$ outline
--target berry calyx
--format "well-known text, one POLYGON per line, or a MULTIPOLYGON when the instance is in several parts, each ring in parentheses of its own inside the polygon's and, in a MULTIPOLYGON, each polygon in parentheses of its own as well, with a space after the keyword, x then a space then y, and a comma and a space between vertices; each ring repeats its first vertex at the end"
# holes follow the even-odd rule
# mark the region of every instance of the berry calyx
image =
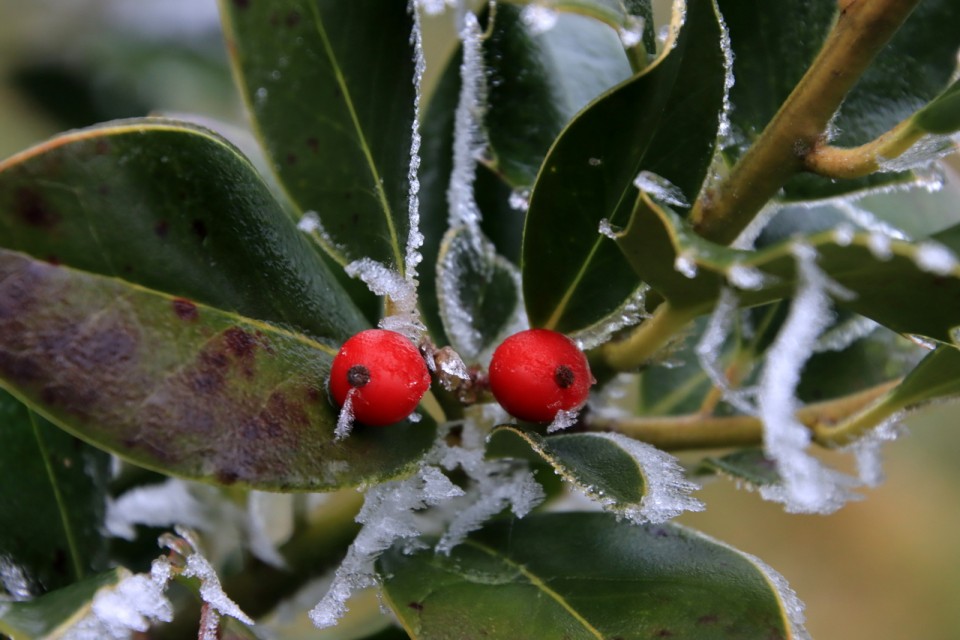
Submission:
POLYGON ((371 426, 383 426, 401 421, 413 412, 430 385, 430 375, 423 358, 414 344, 400 333, 378 329, 361 331, 346 341, 334 359, 330 372, 329 391, 334 400, 341 408, 349 400, 353 418, 358 422, 371 426))
POLYGON ((571 339, 560 333, 545 329, 530 329, 510 336, 499 345, 493 355, 489 369, 489 380, 492 393, 507 412, 519 419, 535 422, 552 422, 560 410, 571 411, 581 408, 588 398, 590 386, 595 382, 585 356, 571 339))

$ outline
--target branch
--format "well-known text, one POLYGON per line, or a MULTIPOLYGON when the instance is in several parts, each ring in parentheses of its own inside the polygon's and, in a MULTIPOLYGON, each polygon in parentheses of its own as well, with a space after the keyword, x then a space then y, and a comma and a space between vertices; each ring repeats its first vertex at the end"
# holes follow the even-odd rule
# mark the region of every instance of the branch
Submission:
POLYGON ((924 136, 926 132, 916 126, 912 116, 873 141, 854 148, 842 148, 825 145, 816 146, 804 159, 804 166, 807 170, 829 178, 850 179, 866 176, 880 170, 882 161, 899 157, 924 136))
MULTIPOLYGON (((720 417, 691 414, 680 416, 612 418, 589 417, 588 428, 595 431, 616 431, 668 451, 759 445, 763 443, 763 426, 758 417, 745 415, 720 417)), ((846 396, 808 405, 796 412, 797 419, 812 431, 816 442, 824 446, 834 446, 849 442, 849 432, 832 432, 830 428, 857 414, 866 418, 851 420, 861 427, 859 434, 878 423, 868 421, 873 418, 875 402, 900 383, 898 379, 846 396), (833 442, 834 437, 840 437, 844 442, 833 442)))
POLYGON ((713 241, 725 244, 732 242, 761 209, 794 174, 804 169, 804 156, 817 147, 831 119, 847 94, 878 53, 906 19, 920 0, 842 0, 838 18, 817 57, 760 136, 734 167, 728 177, 715 189, 707 189, 697 201, 690 215, 695 229, 701 235, 713 241))

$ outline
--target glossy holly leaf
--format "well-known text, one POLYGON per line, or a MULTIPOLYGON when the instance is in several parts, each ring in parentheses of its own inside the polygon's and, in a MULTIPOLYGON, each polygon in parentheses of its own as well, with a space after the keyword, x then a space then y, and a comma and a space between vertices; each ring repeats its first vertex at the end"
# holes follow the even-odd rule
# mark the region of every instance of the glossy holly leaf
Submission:
POLYGON ((26 253, 36 258, 163 291, 253 318, 288 325, 334 346, 368 325, 304 235, 296 229, 251 165, 234 147, 210 131, 188 124, 164 120, 144 119, 114 123, 63 135, 0 163, 0 247, 26 253))
POLYGON ((220 1, 225 34, 238 83, 273 167, 294 204, 303 212, 316 212, 328 236, 326 248, 342 265, 365 256, 403 271, 405 250, 410 225, 407 211, 408 175, 414 115, 414 53, 411 41, 413 22, 406 1, 360 0, 341 2, 334 0, 285 0, 267 3, 242 0, 220 1))
POLYGON ((433 441, 433 422, 427 418, 417 425, 404 422, 384 429, 358 428, 342 443, 333 439, 338 410, 328 401, 325 386, 334 349, 303 334, 119 280, 33 259, 21 253, 0 249, 0 382, 54 423, 137 464, 173 475, 269 490, 325 490, 395 476, 420 457, 433 441))
POLYGON ((960 300, 960 264, 955 257, 960 250, 960 226, 954 226, 917 243, 896 240, 874 233, 856 232, 851 225, 780 242, 759 251, 743 251, 712 243, 696 235, 679 216, 642 194, 628 228, 618 238, 617 242, 639 277, 648 283, 676 307, 705 312, 712 308, 723 286, 734 286, 740 305, 752 306, 790 297, 796 285, 796 260, 792 254, 794 243, 801 242, 814 248, 818 255, 817 264, 829 277, 854 294, 852 298, 835 300, 837 305, 872 319, 897 332, 925 336, 937 341, 950 343, 960 319, 956 301, 960 300), (686 272, 696 271, 692 278, 677 271, 678 257, 686 272), (936 299, 943 303, 931 307, 928 301, 936 299))
MULTIPOLYGON (((612 28, 594 19, 567 13, 567 4, 559 3, 556 25, 546 32, 535 35, 520 17, 521 8, 500 3, 482 49, 487 89, 486 106, 482 116, 489 152, 478 165, 473 195, 482 214, 482 228, 502 256, 519 265, 525 201, 543 157, 564 125, 588 102, 631 74, 622 45, 612 28)), ((463 50, 459 48, 450 59, 434 90, 423 123, 422 163, 420 180, 421 226, 426 239, 422 250, 425 265, 420 280, 421 305, 434 336, 441 336, 434 275, 441 238, 447 230, 449 208, 447 194, 452 170, 455 114, 461 88, 460 71, 463 50)), ((577 5, 602 5, 595 11, 618 24, 626 20, 620 8, 604 3, 581 2, 577 5)), ((481 12, 481 20, 488 20, 487 12, 481 12)))
POLYGON ((799 604, 792 592, 778 593, 774 585, 786 583, 758 560, 686 528, 673 525, 639 526, 617 521, 613 515, 596 513, 554 513, 492 523, 469 537, 448 556, 426 549, 411 554, 394 547, 377 563, 387 601, 413 639, 428 640, 450 637, 450 629, 468 629, 490 640, 522 638, 618 639, 633 640, 661 637, 694 638, 705 640, 725 638, 806 638, 799 622, 789 620, 799 604))
MULTIPOLYGON (((731 121, 736 135, 724 151, 734 160, 743 153, 771 119, 811 63, 837 18, 837 3, 830 0, 799 0, 753 5, 732 0, 718 0, 729 30, 734 59, 734 75, 738 80, 731 90, 731 121)), ((845 99, 834 123, 832 143, 841 146, 856 146, 874 139, 911 115, 940 93, 950 80, 956 66, 956 52, 960 44, 960 11, 951 0, 933 0, 919 3, 901 28, 877 57, 845 99)), ((894 184, 916 182, 919 177, 910 172, 901 171, 874 175, 855 180, 833 181, 810 174, 798 175, 787 184, 781 198, 790 201, 816 200, 894 184)))
POLYGON ((533 191, 525 227, 522 264, 525 303, 532 326, 571 332, 585 328, 607 317, 635 292, 637 283, 614 242, 597 231, 604 218, 616 227, 626 225, 637 192, 633 182, 642 169, 671 181, 690 202, 697 193, 713 156, 724 92, 724 61, 718 12, 712 0, 694 0, 687 3, 684 23, 666 46, 665 53, 636 76, 594 102, 564 130, 546 157, 533 191))
POLYGON ((768 458, 761 448, 747 448, 721 456, 710 456, 702 460, 698 472, 703 475, 716 474, 725 476, 739 482, 744 482, 753 487, 777 484, 781 480, 774 461, 768 458))
POLYGON ((520 303, 520 279, 518 269, 496 253, 495 248, 486 237, 466 227, 456 227, 447 233, 441 246, 437 267, 438 294, 444 329, 453 346, 462 357, 475 361, 483 352, 493 347, 515 321, 520 303))
POLYGON ((90 612, 94 597, 100 589, 113 587, 124 577, 130 575, 129 571, 121 568, 87 578, 83 580, 48 593, 29 601, 0 603, 0 634, 4 634, 16 640, 50 640, 64 637, 71 626, 90 612))
MULTIPOLYGON (((568 12, 573 7, 557 6, 556 23, 542 33, 524 21, 524 8, 502 3, 497 9, 490 35, 484 42, 484 62, 487 68, 488 108, 483 118, 490 145, 489 166, 514 188, 528 188, 533 185, 545 155, 561 131, 577 112, 602 93, 631 76, 631 70, 621 41, 615 30, 598 20, 568 12)), ((622 13, 603 3, 581 3, 579 8, 587 15, 602 13, 609 20, 624 21, 622 13)))
MULTIPOLYGON (((5 577, 16 573, 22 575, 21 593, 7 594, 14 597, 34 595, 61 588, 105 567, 107 543, 102 534, 111 464, 109 456, 58 429, 29 409, 4 390, 0 389, 0 467, 5 475, 0 490, 0 561, 5 577)), ((5 578, 0 586, 12 587, 18 581, 5 578)))

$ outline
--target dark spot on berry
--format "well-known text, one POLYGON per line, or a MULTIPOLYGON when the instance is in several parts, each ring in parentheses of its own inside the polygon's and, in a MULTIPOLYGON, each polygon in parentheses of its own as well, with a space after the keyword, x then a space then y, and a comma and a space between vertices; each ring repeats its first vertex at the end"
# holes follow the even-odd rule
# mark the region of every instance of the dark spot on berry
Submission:
POLYGON ((406 605, 410 608, 415 610, 419 612, 419 611, 423 611, 424 607, 424 605, 420 603, 416 602, 411 602, 406 605))
POLYGON ((33 191, 25 188, 17 190, 15 209, 20 219, 29 226, 48 229, 56 225, 60 220, 60 216, 47 205, 40 195, 33 191))
POLYGON ((556 383, 561 389, 565 389, 571 386, 575 381, 576 377, 572 369, 565 365, 559 365, 556 369, 554 375, 554 379, 556 383))
POLYGON ((291 28, 297 26, 301 20, 301 16, 299 12, 295 11, 291 11, 287 14, 285 22, 286 26, 291 28))
POLYGON ((306 140, 307 147, 315 154, 319 152, 319 140, 315 137, 311 137, 306 140))
POLYGON ((233 0, 233 5, 239 9, 247 9, 250 5, 250 0, 233 0))
POLYGON ((371 377, 369 370, 362 365, 354 365, 347 371, 347 379, 350 385, 355 388, 359 388, 364 386, 370 381, 371 377))
POLYGON ((194 321, 198 319, 199 313, 196 304, 189 300, 182 298, 177 298, 172 301, 173 310, 179 319, 186 321, 194 321))
POLYGON ((158 237, 162 238, 166 238, 169 232, 169 222, 166 220, 159 220, 154 226, 154 232, 158 237))
POLYGON ((238 327, 231 327, 225 331, 224 337, 227 348, 231 354, 239 358, 246 358, 253 354, 256 347, 256 342, 254 336, 238 327))
POLYGON ((208 233, 207 227, 203 221, 199 220, 193 220, 191 227, 193 232, 202 242, 207 237, 208 233))
POLYGON ((295 165, 297 162, 298 158, 296 154, 292 153, 288 153, 286 156, 286 163, 289 165, 295 165))
POLYGON ((95 142, 95 153, 98 155, 107 155, 110 151, 110 144, 106 140, 100 139, 95 142))

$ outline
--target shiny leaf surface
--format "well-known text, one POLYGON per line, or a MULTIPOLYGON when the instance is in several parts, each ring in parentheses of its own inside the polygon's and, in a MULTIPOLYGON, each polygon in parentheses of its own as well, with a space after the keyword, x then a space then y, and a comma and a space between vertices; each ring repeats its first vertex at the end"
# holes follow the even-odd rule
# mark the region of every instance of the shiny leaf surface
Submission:
POLYGON ((612 515, 593 513, 531 515, 523 519, 497 522, 472 535, 448 556, 427 549, 409 555, 396 548, 381 558, 378 566, 388 602, 411 636, 419 640, 459 637, 465 628, 492 640, 523 638, 563 638, 578 639, 617 638, 635 640, 659 637, 695 638, 702 640, 726 638, 796 638, 785 618, 784 603, 755 559, 688 529, 670 525, 639 526, 617 521, 612 515))
POLYGON ((207 130, 188 124, 163 120, 147 119, 114 123, 63 135, 0 163, 0 247, 30 254, 35 258, 134 283, 261 320, 284 324, 334 346, 368 325, 304 235, 296 229, 249 162, 229 143, 207 130))
POLYGON ((632 294, 638 285, 613 242, 597 231, 603 218, 615 225, 626 225, 637 192, 633 182, 642 169, 671 181, 690 202, 699 190, 713 156, 724 89, 724 62, 718 13, 712 0, 693 0, 687 4, 685 22, 664 53, 644 71, 590 105, 562 133, 545 160, 535 184, 526 221, 522 261, 524 297, 531 325, 569 333, 589 326, 608 316, 632 294))
POLYGON ((410 38, 413 23, 405 0, 351 0, 283 0, 279 2, 221 1, 221 11, 234 69, 257 130, 283 186, 301 212, 315 211, 329 236, 326 249, 343 264, 366 256, 402 270, 409 223, 407 214, 408 172, 414 104, 414 61, 410 38))
POLYGON ((0 388, 0 466, 5 476, 0 488, 0 561, 4 575, 3 585, 9 588, 18 581, 10 579, 15 571, 23 577, 21 587, 26 593, 8 594, 17 598, 58 589, 102 568, 106 559, 107 541, 101 534, 105 516, 107 483, 110 477, 110 457, 55 427, 0 388))

